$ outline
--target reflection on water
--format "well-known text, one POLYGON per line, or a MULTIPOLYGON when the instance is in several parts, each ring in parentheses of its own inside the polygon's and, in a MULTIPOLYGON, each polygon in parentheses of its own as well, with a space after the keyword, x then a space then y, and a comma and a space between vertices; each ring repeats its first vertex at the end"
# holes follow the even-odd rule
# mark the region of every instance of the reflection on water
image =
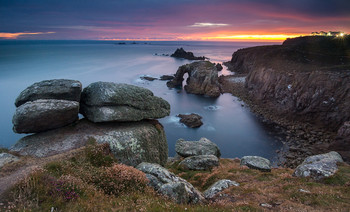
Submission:
MULTIPOLYGON (((157 80, 150 82, 139 78, 144 75, 156 77, 166 74, 174 74, 179 66, 191 61, 162 56, 154 56, 155 53, 162 54, 169 54, 175 51, 177 47, 183 47, 188 51, 193 51, 196 55, 209 57, 212 62, 221 62, 230 60, 232 53, 239 48, 255 45, 251 43, 196 42, 150 42, 146 44, 132 45, 115 45, 111 42, 80 42, 46 41, 45 43, 29 41, 20 43, 0 42, 0 97, 2 104, 0 112, 0 145, 8 147, 16 142, 22 135, 18 135, 12 132, 11 118, 15 110, 14 102, 19 93, 28 86, 41 80, 62 78, 80 80, 84 87, 93 82, 100 81, 107 81, 127 83, 144 87, 153 91, 155 95, 163 98, 171 104, 171 115, 160 120, 165 129, 169 146, 169 156, 175 155, 174 146, 177 138, 183 138, 187 140, 198 140, 202 137, 206 137, 218 144, 222 152, 222 157, 241 157, 245 155, 260 155, 271 159, 276 156, 275 150, 281 147, 280 143, 275 142, 256 117, 235 97, 229 94, 225 94, 216 99, 189 94, 182 90, 166 88, 166 81, 157 80), (178 122, 177 113, 197 113, 203 117, 203 125, 196 129, 191 129, 178 122)), ((229 73, 225 68, 221 73, 229 73)))

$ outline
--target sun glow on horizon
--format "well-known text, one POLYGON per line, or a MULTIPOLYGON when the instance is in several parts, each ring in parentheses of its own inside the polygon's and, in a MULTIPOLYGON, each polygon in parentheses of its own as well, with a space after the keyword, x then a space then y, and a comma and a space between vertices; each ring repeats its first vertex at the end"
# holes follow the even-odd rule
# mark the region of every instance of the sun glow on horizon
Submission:
POLYGON ((34 35, 49 34, 56 33, 54 32, 26 32, 12 33, 0 32, 0 38, 5 39, 16 39, 20 36, 27 35, 34 35))
POLYGON ((208 35, 204 35, 194 34, 196 35, 176 36, 174 34, 174 37, 170 39, 168 38, 151 38, 153 39, 147 38, 102 38, 98 40, 115 41, 252 41, 250 42, 259 41, 267 41, 274 42, 283 41, 287 39, 288 38, 292 38, 309 35, 310 34, 251 34, 229 35, 225 34, 213 35, 214 34, 208 35))

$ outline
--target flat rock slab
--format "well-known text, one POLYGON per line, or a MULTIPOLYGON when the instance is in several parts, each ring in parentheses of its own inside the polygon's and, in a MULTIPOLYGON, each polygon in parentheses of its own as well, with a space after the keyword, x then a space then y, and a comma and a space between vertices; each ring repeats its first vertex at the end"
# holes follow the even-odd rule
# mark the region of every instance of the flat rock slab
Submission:
POLYGON ((180 204, 199 203, 203 202, 205 199, 202 194, 198 190, 194 188, 192 184, 174 174, 158 164, 146 163, 140 163, 136 168, 145 173, 147 178, 150 180, 150 184, 155 190, 164 195, 172 199, 176 202, 180 204))
POLYGON ((79 102, 73 101, 62 100, 48 99, 38 99, 40 100, 30 101, 25 103, 17 108, 12 120, 14 125, 13 130, 17 133, 34 133, 41 132, 65 126, 74 122, 78 119, 79 106, 79 102))
POLYGON ((206 199, 210 199, 212 198, 220 192, 230 187, 235 186, 239 186, 239 183, 227 179, 223 179, 218 181, 208 188, 203 194, 206 199))
POLYGON ((193 128, 197 128, 204 124, 203 123, 201 120, 203 118, 199 115, 194 113, 190 114, 180 114, 176 116, 180 117, 180 122, 184 124, 188 127, 193 128))
POLYGON ((182 139, 177 140, 177 141, 175 145, 175 150, 177 154, 183 157, 195 156, 202 155, 214 155, 219 158, 221 155, 220 150, 217 145, 208 139, 206 138, 202 138, 198 141, 186 141, 182 139))
POLYGON ((294 172, 294 175, 298 177, 311 177, 316 180, 318 180, 334 175, 337 170, 338 170, 337 163, 338 162, 343 162, 343 160, 339 153, 333 151, 331 152, 307 157, 303 162, 302 164, 298 166, 294 172))
POLYGON ((23 104, 29 101, 32 101, 40 99, 51 99, 66 100, 79 102, 82 88, 82 84, 78 81, 74 80, 62 79, 55 79, 51 80, 46 80, 39 82, 35 83, 23 90, 17 98, 15 102, 16 108, 23 104))
POLYGON ((150 90, 140 87, 132 85, 108 82, 97 82, 89 85, 83 90, 81 98, 81 108, 80 112, 89 120, 95 122, 101 122, 118 121, 122 122, 129 121, 139 121, 145 119, 155 119, 164 117, 170 115, 170 104, 162 98, 154 96, 150 90))
POLYGON ((116 122, 110 123, 93 123, 86 120, 80 120, 77 124, 49 131, 27 136, 19 140, 10 150, 15 151, 22 155, 29 155, 37 157, 45 157, 55 155, 61 153, 84 146, 90 140, 95 140, 99 143, 109 143, 111 150, 118 161, 124 164, 134 166, 142 162, 150 162, 162 164, 166 163, 168 155, 168 146, 163 128, 157 120, 148 121, 121 123, 116 122))
POLYGON ((179 166, 185 169, 194 170, 210 170, 214 167, 219 166, 219 160, 216 156, 212 155, 201 155, 197 156, 191 156, 186 158, 182 161, 179 164, 179 166))
POLYGON ((256 156, 245 156, 243 157, 242 158, 240 164, 242 166, 244 165, 250 167, 248 168, 256 169, 262 171, 270 172, 271 170, 271 162, 267 159, 262 157, 256 156))
POLYGON ((5 165, 10 163, 18 161, 19 159, 18 157, 8 153, 0 153, 0 168, 1 168, 5 165))

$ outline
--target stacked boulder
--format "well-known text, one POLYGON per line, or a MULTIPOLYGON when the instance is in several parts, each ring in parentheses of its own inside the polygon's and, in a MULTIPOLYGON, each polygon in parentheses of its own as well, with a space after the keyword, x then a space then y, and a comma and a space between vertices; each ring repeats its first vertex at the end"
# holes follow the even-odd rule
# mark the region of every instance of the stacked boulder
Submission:
POLYGON ((130 121, 139 121, 144 119, 157 118, 161 118, 170 114, 170 106, 168 102, 159 97, 154 96, 150 90, 136 86, 125 84, 120 84, 108 82, 95 82, 83 89, 81 104, 81 112, 88 120, 95 122, 100 122, 117 121, 121 122, 130 121))
POLYGON ((47 80, 36 83, 30 86, 20 93, 15 102, 17 108, 12 121, 14 125, 13 130, 17 133, 36 133, 62 127, 78 120, 79 104, 82 85, 79 81, 62 79, 57 79, 53 80, 47 80))
POLYGON ((48 80, 31 85, 20 94, 15 103, 18 107, 13 118, 14 131, 20 133, 38 133, 21 139, 10 149, 22 155, 30 155, 38 157, 46 157, 84 146, 89 141, 94 140, 100 143, 109 143, 111 150, 120 162, 128 165, 135 166, 142 162, 158 163, 163 165, 167 162, 168 148, 165 133, 161 124, 155 119, 167 116, 171 112, 169 103, 158 97, 153 96, 152 92, 147 89, 131 85, 106 82, 98 82, 90 84, 81 92, 82 86, 80 82, 72 80, 48 80), (86 119, 78 120, 79 109, 86 119))
POLYGON ((180 139, 176 142, 175 146, 175 150, 178 155, 185 158, 179 164, 182 168, 192 170, 210 170, 214 167, 219 166, 219 158, 221 155, 220 150, 216 144, 206 138, 202 138, 198 141, 187 141, 180 139))

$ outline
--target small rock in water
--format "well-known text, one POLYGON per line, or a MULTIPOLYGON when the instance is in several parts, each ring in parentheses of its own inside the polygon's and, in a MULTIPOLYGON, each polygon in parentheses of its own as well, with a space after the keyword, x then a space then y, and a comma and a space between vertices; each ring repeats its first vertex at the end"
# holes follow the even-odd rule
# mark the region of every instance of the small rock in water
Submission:
POLYGON ((149 81, 153 81, 157 79, 157 78, 147 76, 144 76, 140 77, 141 79, 149 81))
POLYGON ((180 121, 182 123, 191 128, 197 128, 201 126, 202 124, 203 126, 202 120, 201 122, 202 117, 200 115, 193 113, 188 115, 184 114, 182 114, 176 115, 181 118, 180 121))
POLYGON ((174 76, 172 75, 162 75, 160 78, 160 80, 164 80, 165 81, 174 79, 174 76))

